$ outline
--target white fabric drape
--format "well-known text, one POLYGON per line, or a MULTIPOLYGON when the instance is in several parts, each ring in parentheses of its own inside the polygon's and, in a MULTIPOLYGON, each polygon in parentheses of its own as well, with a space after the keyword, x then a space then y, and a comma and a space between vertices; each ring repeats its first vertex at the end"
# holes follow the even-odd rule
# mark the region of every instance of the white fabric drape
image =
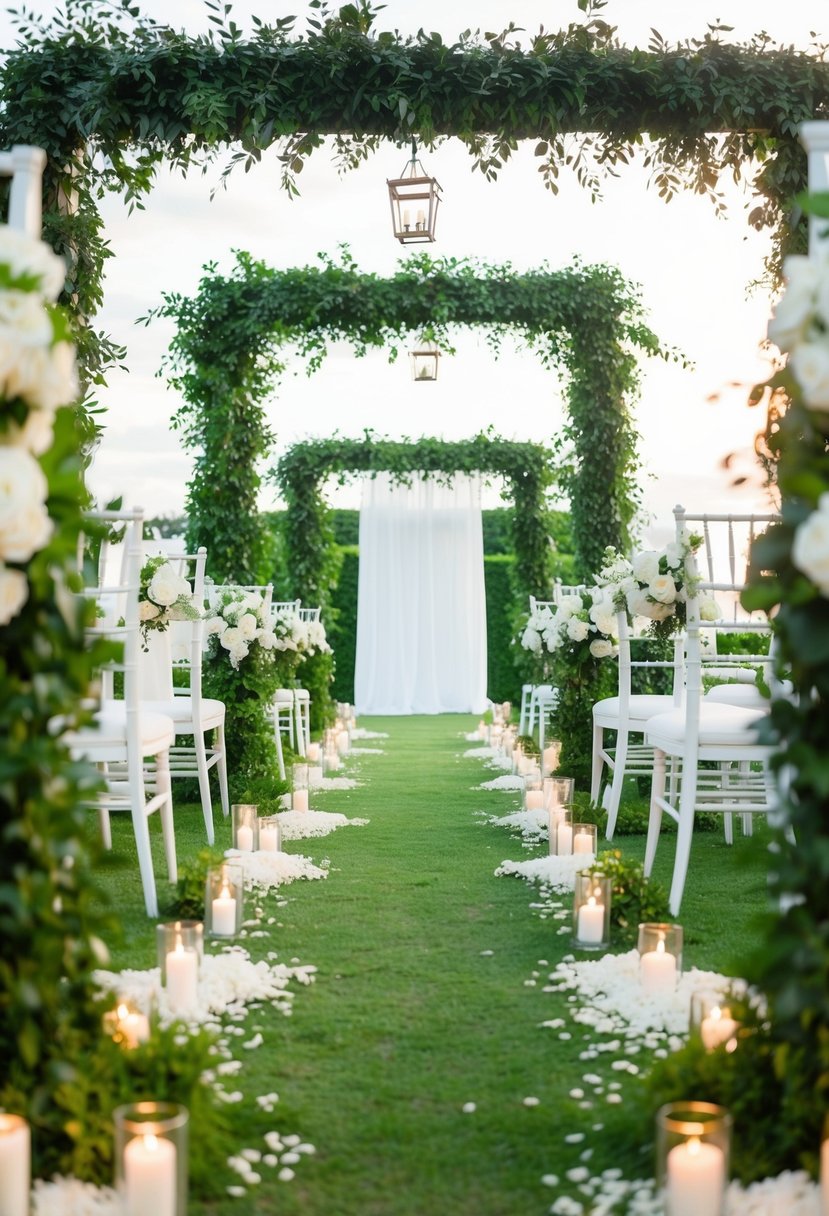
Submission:
POLYGON ((486 630, 480 478, 457 475, 449 487, 426 477, 415 477, 410 485, 395 484, 388 473, 364 480, 359 535, 360 546, 355 691, 357 713, 389 715, 452 712, 482 712, 486 703, 486 630))

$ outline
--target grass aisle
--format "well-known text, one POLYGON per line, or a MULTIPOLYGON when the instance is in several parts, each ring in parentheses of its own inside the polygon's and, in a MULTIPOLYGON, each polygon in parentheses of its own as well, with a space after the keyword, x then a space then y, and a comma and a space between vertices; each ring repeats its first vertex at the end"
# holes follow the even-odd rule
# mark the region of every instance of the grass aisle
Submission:
MULTIPOLYGON (((601 1105, 587 1113, 567 1096, 588 1068, 578 1057, 584 1042, 578 1030, 566 1041, 538 1024, 565 1013, 564 999, 542 991, 546 973, 570 950, 570 938, 530 908, 534 890, 519 880, 493 877, 501 859, 528 856, 518 841, 486 822, 480 811, 504 815, 517 806, 517 795, 489 794, 471 788, 494 774, 475 760, 462 758, 471 716, 364 719, 360 724, 390 736, 358 745, 384 750, 358 759, 359 789, 312 795, 313 808, 369 818, 371 824, 287 844, 289 851, 332 860, 329 878, 322 882, 297 882, 280 891, 286 902, 268 939, 243 942, 256 959, 275 949, 283 963, 295 958, 318 967, 317 983, 298 992, 290 1020, 265 1011, 250 1014, 248 1025, 262 1025, 265 1040, 238 1078, 247 1100, 229 1111, 240 1148, 261 1144, 263 1134, 273 1127, 316 1145, 316 1155, 303 1160, 291 1182, 278 1182, 274 1170, 262 1170, 262 1183, 241 1199, 190 1205, 195 1216, 253 1212, 286 1216, 542 1216, 559 1192, 542 1183, 543 1175, 576 1167, 598 1121, 594 1166, 624 1165, 629 1176, 649 1174, 652 1163, 617 1159, 613 1140, 629 1118, 625 1106, 601 1105), (256 1108, 255 1096, 274 1090, 281 1096, 272 1116, 256 1108), (586 1131, 588 1140, 576 1146, 563 1143, 568 1131, 586 1131)), ((721 928, 726 908, 732 943, 743 944, 752 911, 762 897, 764 845, 759 838, 727 851, 718 833, 696 839, 686 908, 695 926, 688 963, 725 969, 731 958, 721 928)), ((118 965, 148 966, 153 960, 146 919, 125 916, 131 945, 119 952, 118 965)), ((180 858, 200 844, 194 808, 192 846, 184 822, 178 830, 180 858)), ((662 878, 669 872, 673 843, 664 842, 657 862, 662 878)), ((624 839, 624 852, 641 857, 641 839, 624 839)), ((230 831, 220 824, 217 844, 227 847, 230 831)))

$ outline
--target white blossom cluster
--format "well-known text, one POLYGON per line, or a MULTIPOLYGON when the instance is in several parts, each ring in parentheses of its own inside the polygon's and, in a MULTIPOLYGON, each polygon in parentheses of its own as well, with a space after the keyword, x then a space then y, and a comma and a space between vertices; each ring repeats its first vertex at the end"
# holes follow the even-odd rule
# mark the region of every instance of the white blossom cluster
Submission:
POLYGON ((273 615, 273 627, 282 644, 279 648, 293 650, 304 656, 310 657, 317 653, 331 653, 331 648, 327 641, 325 628, 321 620, 303 620, 298 613, 292 609, 281 609, 273 615))
MULTIPOLYGON (((632 618, 639 617, 658 622, 674 617, 684 622, 688 590, 685 565, 686 559, 701 543, 701 539, 687 534, 681 542, 671 542, 660 551, 648 550, 637 552, 629 561, 610 546, 605 552, 605 563, 597 577, 597 582, 608 590, 617 608, 626 609, 632 618)), ((701 621, 716 621, 721 615, 721 608, 711 596, 701 596, 698 601, 701 621)))
POLYGON ((584 592, 562 596, 554 610, 548 607, 538 608, 531 614, 521 637, 521 646, 539 655, 544 650, 553 653, 565 647, 572 648, 585 644, 594 659, 613 657, 618 653, 617 640, 617 625, 612 595, 603 587, 596 586, 584 592))
MULTIPOLYGON (((664 1205, 653 1180, 628 1181, 620 1177, 621 1171, 610 1169, 593 1178, 584 1166, 567 1171, 567 1180, 578 1184, 579 1197, 561 1196, 549 1209, 551 1216, 662 1216, 664 1205)), ((743 1188, 738 1182, 732 1182, 727 1191, 725 1209, 726 1216, 822 1216, 820 1189, 803 1171, 787 1171, 775 1178, 766 1179, 743 1188)), ((546 1176, 545 1183, 558 1185, 558 1177, 546 1176)))
POLYGON ((300 854, 264 851, 250 852, 241 852, 231 849, 226 851, 226 855, 242 866, 246 886, 264 892, 300 879, 312 880, 325 879, 328 875, 326 861, 318 866, 308 858, 300 854))
POLYGON ((201 614, 194 598, 190 584, 169 561, 162 557, 151 557, 142 568, 140 578, 139 603, 139 618, 145 640, 149 630, 165 630, 171 621, 197 620, 201 614))
POLYGON ((338 828, 348 826, 364 826, 370 821, 361 817, 350 819, 344 815, 336 813, 315 811, 310 809, 306 812, 292 811, 281 811, 278 816, 283 840, 291 840, 326 836, 338 828))
POLYGON ((240 664, 255 648, 270 655, 277 651, 297 650, 297 644, 281 616, 270 620, 263 596, 240 588, 228 588, 217 595, 209 608, 205 628, 209 656, 214 657, 226 652, 233 668, 238 670, 240 664))
POLYGON ((553 855, 521 861, 503 860, 495 871, 495 876, 505 876, 518 877, 532 883, 540 883, 549 888, 560 891, 573 891, 575 887, 575 876, 581 870, 590 868, 595 860, 592 854, 581 853, 557 856, 553 855))
POLYGON ((38 460, 52 445, 55 410, 76 401, 79 394, 73 346, 64 338, 65 322, 54 302, 65 280, 65 265, 44 243, 3 225, 0 229, 0 397, 4 422, 0 436, 0 626, 8 624, 19 613, 28 599, 28 581, 24 571, 15 567, 28 563, 49 541, 54 528, 47 509, 48 483, 38 460))

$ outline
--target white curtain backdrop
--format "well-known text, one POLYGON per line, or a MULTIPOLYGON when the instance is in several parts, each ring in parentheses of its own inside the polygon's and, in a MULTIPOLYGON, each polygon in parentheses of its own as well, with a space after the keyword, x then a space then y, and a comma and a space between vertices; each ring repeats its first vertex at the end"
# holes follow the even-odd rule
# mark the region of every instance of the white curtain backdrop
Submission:
POLYGON ((452 712, 482 712, 486 704, 486 630, 480 478, 457 475, 449 487, 425 477, 414 477, 410 486, 395 484, 387 473, 364 479, 359 534, 360 545, 355 690, 357 713, 389 715, 452 712))

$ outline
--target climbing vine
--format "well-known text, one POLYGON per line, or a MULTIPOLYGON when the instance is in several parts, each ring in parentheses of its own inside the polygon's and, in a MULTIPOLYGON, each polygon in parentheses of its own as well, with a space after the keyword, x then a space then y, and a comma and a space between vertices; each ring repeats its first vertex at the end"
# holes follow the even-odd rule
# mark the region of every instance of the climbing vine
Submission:
MULTIPOLYGON (((311 372, 320 366, 332 339, 349 340, 358 356, 371 347, 386 347, 394 360, 402 340, 425 331, 450 349, 453 329, 482 326, 496 353, 507 334, 516 338, 549 366, 569 372, 569 416, 560 482, 571 498, 577 561, 583 572, 599 568, 605 545, 627 548, 639 483, 634 431, 629 408, 638 391, 637 353, 663 354, 657 338, 643 322, 640 296, 613 267, 575 265, 555 272, 545 267, 518 274, 509 266, 413 255, 388 279, 361 272, 345 249, 339 262, 323 255, 320 265, 276 271, 240 252, 234 270, 225 277, 210 266, 193 298, 171 293, 155 314, 176 320, 168 363, 173 382, 185 399, 175 421, 196 455, 196 472, 189 489, 188 510, 194 531, 191 542, 206 545, 216 574, 249 582, 260 572, 263 541, 252 514, 260 476, 254 465, 270 438, 264 423, 264 402, 283 366, 287 346, 306 359, 311 372)), ((326 463, 328 470, 387 468, 446 472, 454 470, 507 471, 516 507, 519 578, 529 591, 545 595, 548 581, 543 572, 546 535, 538 510, 546 485, 532 447, 494 451, 479 438, 469 449, 419 445, 416 456, 425 464, 412 466, 407 447, 385 446, 380 459, 392 464, 371 465, 378 451, 368 443, 365 457, 336 439, 329 453, 301 444, 280 473, 280 482, 293 508, 292 560, 299 562, 299 536, 320 538, 304 569, 296 567, 294 592, 316 603, 328 585, 321 553, 327 552, 325 509, 303 489, 326 463)))

